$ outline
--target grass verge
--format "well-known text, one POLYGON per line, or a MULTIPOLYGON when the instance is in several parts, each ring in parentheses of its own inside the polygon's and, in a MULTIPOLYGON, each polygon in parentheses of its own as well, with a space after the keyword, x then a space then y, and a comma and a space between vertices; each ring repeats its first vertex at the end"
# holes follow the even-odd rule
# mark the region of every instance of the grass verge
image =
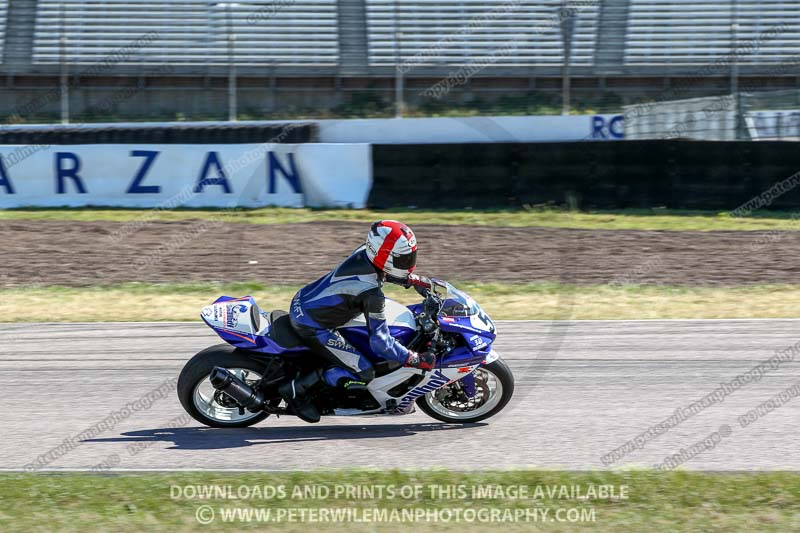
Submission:
POLYGON ((719 230, 745 231, 760 230, 799 230, 800 223, 793 212, 757 212, 745 217, 733 217, 727 212, 650 209, 612 211, 578 212, 555 209, 505 210, 462 210, 456 211, 403 209, 385 210, 309 209, 269 208, 227 210, 179 209, 174 210, 89 208, 73 209, 56 209, 22 209, 0 210, 0 221, 29 220, 92 221, 133 222, 178 221, 214 218, 220 221, 259 224, 274 224, 322 221, 354 221, 368 223, 381 218, 400 219, 409 224, 431 223, 453 225, 480 225, 506 227, 543 227, 580 229, 706 231, 719 230))
MULTIPOLYGON (((476 299, 493 319, 577 319, 764 318, 800 318, 800 285, 735 287, 729 288, 642 286, 576 286, 553 284, 456 284, 476 299)), ((49 287, 0 289, 0 322, 172 321, 199 320, 200 309, 222 294, 234 296, 253 295, 263 309, 286 308, 297 287, 267 286, 257 283, 218 284, 198 283, 157 285, 135 284, 86 288, 49 287)), ((406 304, 420 301, 414 291, 388 286, 387 295, 406 304)))
POLYGON ((505 531, 541 530, 654 531, 797 531, 800 526, 800 475, 795 473, 760 473, 744 474, 634 471, 622 472, 570 473, 545 471, 472 472, 343 471, 306 473, 194 473, 103 475, 77 474, 0 474, 0 531, 192 531, 204 529, 277 529, 283 531, 331 530, 346 531, 408 530, 425 531, 484 531, 500 526, 505 531), (292 521, 289 513, 292 508, 343 510, 338 512, 385 514, 384 522, 312 523, 308 510, 304 521, 297 510, 292 521), (227 493, 251 495, 248 499, 192 498, 202 486, 227 493), (393 510, 396 516, 413 516, 417 512, 436 512, 441 521, 389 522, 393 510), (480 523, 478 509, 495 510, 496 523, 480 523), (369 487, 377 493, 371 497, 360 497, 347 487, 369 487), (260 510, 266 521, 244 521, 248 509, 260 510), (257 497, 274 490, 276 498, 257 497), (475 513, 472 522, 466 520, 468 509, 475 513), (509 496, 513 487, 517 488, 517 498, 509 496), (517 523, 501 517, 520 517, 517 523), (608 487, 604 498, 598 487, 608 487), (294 497, 311 490, 306 498, 294 497), (591 496, 587 499, 572 498, 578 495, 591 496), (211 518, 210 526, 199 524, 211 518), (455 520, 457 509, 463 519, 455 520))

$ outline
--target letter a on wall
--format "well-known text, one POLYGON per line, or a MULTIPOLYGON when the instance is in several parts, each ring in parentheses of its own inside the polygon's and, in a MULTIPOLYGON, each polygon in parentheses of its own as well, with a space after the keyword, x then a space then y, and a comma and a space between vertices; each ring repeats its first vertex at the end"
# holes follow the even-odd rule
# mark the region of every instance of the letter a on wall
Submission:
POLYGON ((213 151, 208 153, 197 182, 194 193, 202 193, 205 186, 216 185, 221 186, 226 194, 230 194, 232 191, 229 183, 219 159, 218 153, 213 151), (215 167, 216 177, 211 178, 207 177, 212 165, 215 167))

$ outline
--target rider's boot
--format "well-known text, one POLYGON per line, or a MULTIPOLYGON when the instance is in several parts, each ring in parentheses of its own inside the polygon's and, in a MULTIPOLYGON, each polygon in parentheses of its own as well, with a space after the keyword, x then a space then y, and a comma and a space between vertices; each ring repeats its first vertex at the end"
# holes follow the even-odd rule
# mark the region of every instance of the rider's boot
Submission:
POLYGON ((289 405, 296 416, 305 421, 311 423, 315 423, 320 421, 320 414, 318 409, 313 404, 308 396, 308 392, 321 381, 322 376, 320 370, 315 370, 307 374, 301 376, 279 387, 279 393, 289 405))

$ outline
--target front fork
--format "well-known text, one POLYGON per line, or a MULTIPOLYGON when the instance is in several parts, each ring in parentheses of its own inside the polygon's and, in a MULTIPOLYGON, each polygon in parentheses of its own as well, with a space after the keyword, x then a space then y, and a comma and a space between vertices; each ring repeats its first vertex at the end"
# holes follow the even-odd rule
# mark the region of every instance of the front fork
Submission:
POLYGON ((461 385, 463 391, 468 398, 473 398, 476 394, 476 389, 474 371, 473 371, 462 378, 459 382, 461 385))
MULTIPOLYGON (((463 391, 468 398, 474 398, 477 392, 476 388, 474 371, 473 371, 460 380, 463 391)), ((478 368, 489 364, 499 359, 499 354, 493 349, 492 349, 478 368)))

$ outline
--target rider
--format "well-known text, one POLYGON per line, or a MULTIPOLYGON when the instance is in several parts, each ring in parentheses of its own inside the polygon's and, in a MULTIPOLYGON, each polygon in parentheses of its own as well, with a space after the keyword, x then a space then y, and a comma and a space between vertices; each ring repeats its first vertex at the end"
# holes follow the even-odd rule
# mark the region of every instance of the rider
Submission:
POLYGON ((372 224, 365 243, 330 273, 301 289, 292 300, 290 314, 291 324, 305 345, 332 365, 324 371, 318 370, 299 377, 280 387, 279 391, 298 417, 308 422, 319 422, 320 413, 307 396, 308 391, 323 380, 331 387, 343 383, 347 386, 363 387, 374 378, 374 369, 367 358, 346 341, 337 329, 361 314, 366 317, 370 335, 370 347, 377 356, 398 361, 408 367, 432 370, 435 364, 435 356, 431 353, 418 354, 399 343, 391 336, 384 313, 385 299, 382 289, 384 281, 405 285, 420 284, 420 278, 411 274, 415 268, 417 247, 415 235, 406 224, 390 220, 382 220, 372 224))

